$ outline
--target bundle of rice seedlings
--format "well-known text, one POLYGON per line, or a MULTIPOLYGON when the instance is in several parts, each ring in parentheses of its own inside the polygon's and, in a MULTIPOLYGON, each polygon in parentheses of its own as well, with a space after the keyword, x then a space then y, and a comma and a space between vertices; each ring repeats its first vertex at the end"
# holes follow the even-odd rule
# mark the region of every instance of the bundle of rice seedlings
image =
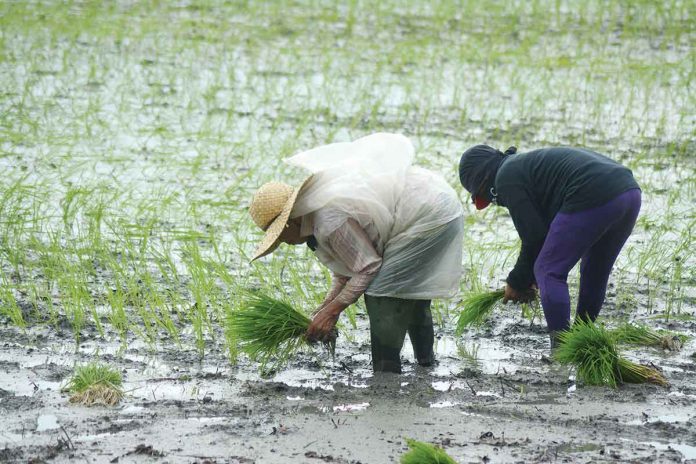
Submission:
POLYGON ((73 375, 66 385, 62 390, 72 393, 69 402, 85 405, 92 405, 99 404, 111 406, 117 404, 123 397, 124 393, 122 389, 122 378, 120 373, 116 370, 108 366, 95 363, 91 363, 86 365, 77 367, 73 375))
POLYGON ((675 351, 680 350, 682 345, 689 339, 685 335, 663 330, 655 330, 645 325, 627 323, 611 331, 618 343, 629 345, 633 345, 655 347, 675 351))
POLYGON ((437 446, 407 438, 406 441, 410 450, 400 458, 400 464, 457 464, 443 449, 437 446))
POLYGON ((658 370, 652 367, 634 363, 620 356, 615 338, 603 327, 590 322, 576 322, 570 330, 564 332, 559 335, 560 344, 553 353, 554 358, 562 364, 570 364, 576 366, 578 379, 589 385, 608 385, 615 388, 619 383, 653 383, 661 385, 667 385, 667 381, 658 370))
POLYGON ((502 300, 505 291, 501 289, 496 291, 472 293, 466 295, 462 301, 463 310, 459 313, 456 330, 456 334, 461 335, 469 325, 481 325, 488 317, 495 305, 502 300))
POLYGON ((654 367, 640 364, 634 363, 624 358, 620 357, 618 361, 620 374, 622 383, 651 383, 667 387, 669 383, 659 370, 654 367))
POLYGON ((245 353, 253 360, 260 362, 263 370, 271 360, 276 368, 281 366, 296 352, 308 343, 304 335, 311 322, 307 316, 284 301, 278 300, 260 292, 248 293, 241 306, 230 313, 227 321, 228 329, 234 338, 239 344, 240 350, 245 353))

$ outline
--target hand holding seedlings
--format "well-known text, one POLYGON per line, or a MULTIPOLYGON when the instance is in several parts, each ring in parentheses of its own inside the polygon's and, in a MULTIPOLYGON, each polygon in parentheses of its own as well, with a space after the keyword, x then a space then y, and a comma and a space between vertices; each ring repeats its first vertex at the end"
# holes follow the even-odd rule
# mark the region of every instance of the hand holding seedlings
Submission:
MULTIPOLYGON (((458 316, 457 325, 455 333, 458 335, 462 335, 468 326, 475 325, 480 325, 484 323, 496 305, 506 302, 505 298, 506 290, 502 289, 500 290, 485 292, 473 292, 464 296, 461 303, 462 309, 458 316)), ((537 297, 535 289, 530 288, 529 291, 521 293, 521 299, 518 301, 530 302, 535 301, 537 297)), ((506 301, 513 301, 511 298, 506 301)))
POLYGON ((335 342, 337 335, 336 324, 341 313, 346 307, 333 303, 326 306, 315 315, 305 334, 306 339, 311 343, 318 342, 328 343, 335 342))
POLYGON ((503 305, 509 302, 518 303, 528 303, 535 300, 537 297, 537 291, 533 288, 529 288, 528 290, 522 291, 515 290, 513 287, 506 283, 502 300, 503 305))

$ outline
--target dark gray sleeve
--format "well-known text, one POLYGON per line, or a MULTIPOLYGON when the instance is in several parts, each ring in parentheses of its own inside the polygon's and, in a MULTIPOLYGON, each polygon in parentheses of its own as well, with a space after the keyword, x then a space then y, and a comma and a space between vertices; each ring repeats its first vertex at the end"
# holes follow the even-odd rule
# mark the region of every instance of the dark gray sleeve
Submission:
POLYGON ((529 288, 535 281, 533 269, 535 261, 542 247, 548 231, 547 225, 537 210, 535 204, 526 188, 521 185, 509 185, 504 188, 504 198, 513 222, 522 242, 520 252, 515 265, 506 280, 509 285, 516 290, 523 291, 529 288))

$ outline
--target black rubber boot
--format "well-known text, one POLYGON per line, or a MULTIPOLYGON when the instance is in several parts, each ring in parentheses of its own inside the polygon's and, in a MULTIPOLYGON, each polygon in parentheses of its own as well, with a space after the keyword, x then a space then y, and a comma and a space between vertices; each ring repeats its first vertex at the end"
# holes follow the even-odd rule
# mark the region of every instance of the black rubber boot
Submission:
POLYGON ((407 331, 408 324, 404 310, 396 299, 387 297, 376 297, 365 295, 365 301, 370 323, 371 348, 373 371, 401 373, 401 363, 400 354, 407 331))
POLYGON ((435 362, 434 351, 433 353, 434 343, 434 331, 432 317, 430 309, 430 300, 415 300, 411 322, 408 328, 408 332, 411 342, 416 360, 419 365, 426 367, 432 366, 435 362))
POLYGON ((401 372, 400 352, 407 332, 414 348, 414 353, 418 363, 423 366, 428 366, 434 363, 433 345, 434 341, 434 333, 429 300, 410 300, 387 297, 376 297, 365 294, 365 301, 370 323, 371 346, 373 371, 401 372))

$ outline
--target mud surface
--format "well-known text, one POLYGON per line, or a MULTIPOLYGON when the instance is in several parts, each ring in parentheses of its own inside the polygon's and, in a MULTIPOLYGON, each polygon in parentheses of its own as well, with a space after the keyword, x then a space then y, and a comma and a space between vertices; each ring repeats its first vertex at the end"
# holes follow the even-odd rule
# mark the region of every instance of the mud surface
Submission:
MULTIPOLYGON (((0 354, 0 408, 3 425, 0 435, 1 462, 65 462, 73 460, 95 462, 143 462, 296 463, 300 462, 375 463, 396 462, 405 449, 404 436, 440 444, 459 462, 696 462, 696 400, 694 344, 690 343, 679 353, 652 351, 630 353, 634 359, 651 360, 662 367, 672 386, 629 385, 617 389, 577 386, 571 370, 548 363, 545 330, 528 322, 506 317, 496 319, 496 332, 468 336, 464 344, 479 347, 476 361, 463 362, 451 337, 441 334, 437 344, 440 363, 429 370, 414 365, 407 346, 403 375, 371 375, 367 343, 341 340, 334 360, 319 352, 300 355, 290 366, 264 379, 253 373, 256 367, 244 363, 234 368, 222 354, 211 353, 201 362, 195 352, 160 350, 155 353, 135 341, 115 356, 118 347, 95 341, 84 341, 75 354, 74 345, 49 330, 22 332, 5 327, 2 331, 3 348, 0 354), (60 387, 70 373, 72 363, 91 359, 96 354, 124 372, 127 395, 121 405, 112 408, 72 406, 60 387)), ((676 328, 693 330, 693 323, 676 328)))

